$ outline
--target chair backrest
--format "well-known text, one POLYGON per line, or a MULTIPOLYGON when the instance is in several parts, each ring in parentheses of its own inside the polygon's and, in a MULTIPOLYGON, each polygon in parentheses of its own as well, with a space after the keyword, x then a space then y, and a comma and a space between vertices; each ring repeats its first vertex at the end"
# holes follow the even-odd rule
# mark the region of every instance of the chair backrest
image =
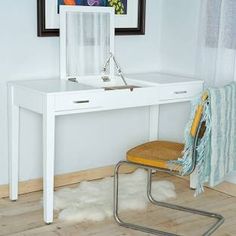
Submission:
MULTIPOLYGON (((200 126, 205 125, 200 123, 201 122, 201 118, 203 114, 204 103, 205 103, 208 98, 208 93, 206 92, 205 91, 201 98, 201 102, 198 106, 196 111, 195 114, 192 124, 190 131, 191 136, 194 138, 196 137, 197 133, 198 130, 200 125, 202 125, 200 126)), ((200 129, 202 128, 204 127, 200 127, 200 129)))
POLYGON ((197 162, 197 147, 199 139, 201 139, 203 136, 206 129, 206 125, 204 121, 201 120, 203 114, 204 108, 204 103, 207 102, 208 97, 208 93, 206 92, 204 92, 201 98, 201 101, 196 110, 195 114, 190 131, 190 135, 194 138, 192 150, 192 165, 190 170, 184 175, 190 175, 195 169, 197 162))

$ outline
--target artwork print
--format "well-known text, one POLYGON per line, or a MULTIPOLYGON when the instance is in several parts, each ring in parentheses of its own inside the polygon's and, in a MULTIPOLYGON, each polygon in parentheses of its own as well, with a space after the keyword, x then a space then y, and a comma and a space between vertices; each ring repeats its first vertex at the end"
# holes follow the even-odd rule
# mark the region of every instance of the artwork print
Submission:
POLYGON ((119 15, 127 14, 127 0, 107 0, 107 6, 110 6, 115 8, 115 13, 119 15))
POLYGON ((79 6, 100 7, 113 7, 116 14, 114 18, 115 22, 115 35, 141 35, 145 34, 145 24, 146 4, 146 0, 37 0, 37 16, 38 30, 37 32, 39 37, 44 37, 59 36, 60 18, 60 6, 63 5, 79 6))
POLYGON ((62 5, 74 5, 91 6, 105 6, 114 7, 115 9, 115 13, 118 15, 123 15, 127 14, 127 0, 58 0, 58 14, 59 12, 59 6, 62 5))

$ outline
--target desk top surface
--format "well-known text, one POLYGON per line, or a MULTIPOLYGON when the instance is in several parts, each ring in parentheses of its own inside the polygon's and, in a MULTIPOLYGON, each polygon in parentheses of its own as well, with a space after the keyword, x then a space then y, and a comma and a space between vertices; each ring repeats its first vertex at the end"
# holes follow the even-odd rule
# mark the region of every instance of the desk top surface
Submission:
MULTIPOLYGON (((63 92, 86 91, 95 91, 104 90, 99 86, 93 86, 83 83, 76 83, 65 80, 60 79, 56 78, 54 79, 43 79, 33 80, 15 81, 10 83, 12 84, 29 89, 35 90, 35 91, 43 93, 53 93, 63 92)), ((148 73, 130 74, 125 77, 129 79, 134 79, 138 81, 146 82, 153 85, 153 86, 162 85, 176 84, 183 83, 203 83, 203 81, 192 78, 176 75, 157 73, 159 72, 152 72, 148 73)))
POLYGON ((127 75, 127 77, 133 79, 142 80, 148 82, 164 85, 164 84, 183 83, 188 83, 197 82, 202 83, 204 82, 200 80, 195 78, 181 75, 164 73, 158 72, 150 72, 146 73, 142 73, 132 74, 127 75))
POLYGON ((100 89, 100 88, 80 83, 77 83, 65 80, 57 79, 41 79, 37 80, 29 80, 14 82, 14 84, 19 86, 24 87, 41 92, 46 93, 64 92, 83 91, 87 90, 91 91, 92 90, 96 90, 100 89))

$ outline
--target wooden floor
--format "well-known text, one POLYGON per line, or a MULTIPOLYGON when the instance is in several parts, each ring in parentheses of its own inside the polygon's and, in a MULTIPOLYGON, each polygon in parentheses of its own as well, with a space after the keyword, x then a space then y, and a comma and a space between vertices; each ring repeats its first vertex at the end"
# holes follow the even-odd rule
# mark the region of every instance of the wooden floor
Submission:
MULTIPOLYGON (((10 202, 9 199, 0 199, 0 235, 39 235, 48 236, 63 235, 70 236, 68 235, 90 236, 94 235, 101 236, 143 236, 147 234, 120 227, 115 223, 112 218, 98 223, 91 222, 81 223, 74 223, 62 222, 57 219, 57 213, 55 213, 55 223, 46 226, 42 220, 42 209, 41 202, 42 192, 36 192, 30 194, 22 195, 17 202, 10 202)), ((205 193, 196 198, 193 197, 193 191, 188 188, 189 184, 187 180, 175 177, 166 176, 162 176, 162 179, 166 179, 174 182, 177 192, 177 199, 169 201, 191 207, 211 211, 222 214, 226 219, 225 223, 220 228, 214 235, 223 236, 236 235, 236 197, 210 189, 206 189, 205 193)), ((201 234, 213 221, 201 216, 193 216, 187 213, 181 213, 176 211, 159 208, 150 205, 146 211, 139 211, 127 212, 122 214, 122 219, 129 221, 156 227, 162 230, 167 230, 182 235, 192 236, 201 234)))

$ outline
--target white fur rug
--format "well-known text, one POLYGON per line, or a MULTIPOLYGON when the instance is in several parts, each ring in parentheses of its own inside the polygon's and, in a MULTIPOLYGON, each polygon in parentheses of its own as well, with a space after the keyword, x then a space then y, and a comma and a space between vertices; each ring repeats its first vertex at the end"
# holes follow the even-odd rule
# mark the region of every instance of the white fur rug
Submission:
MULTIPOLYGON (((109 177, 97 181, 81 182, 77 188, 65 188, 55 192, 55 197, 54 210, 60 210, 59 219, 80 222, 88 220, 95 221, 100 221, 113 215, 113 177, 109 177)), ((141 210, 147 208, 148 200, 146 196, 147 172, 144 170, 138 170, 131 174, 121 174, 119 177, 119 211, 132 210, 141 210)), ((175 198, 176 196, 174 184, 168 181, 153 181, 152 188, 153 195, 157 201, 165 201, 170 198, 175 198)))

